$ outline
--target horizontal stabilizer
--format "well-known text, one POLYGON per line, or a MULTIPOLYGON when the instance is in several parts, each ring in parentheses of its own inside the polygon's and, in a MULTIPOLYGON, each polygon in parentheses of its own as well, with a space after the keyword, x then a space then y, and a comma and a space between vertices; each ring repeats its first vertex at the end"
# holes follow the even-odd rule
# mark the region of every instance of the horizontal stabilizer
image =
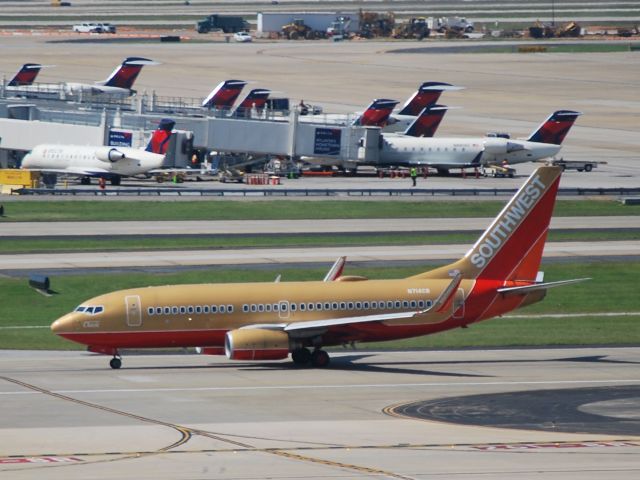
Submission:
POLYGON ((560 281, 541 283, 537 283, 529 285, 512 287, 507 287, 498 289, 497 291, 506 295, 520 295, 530 293, 535 291, 546 290, 550 288, 578 283, 584 281, 591 280, 591 278, 582 278, 578 279, 573 279, 560 281))

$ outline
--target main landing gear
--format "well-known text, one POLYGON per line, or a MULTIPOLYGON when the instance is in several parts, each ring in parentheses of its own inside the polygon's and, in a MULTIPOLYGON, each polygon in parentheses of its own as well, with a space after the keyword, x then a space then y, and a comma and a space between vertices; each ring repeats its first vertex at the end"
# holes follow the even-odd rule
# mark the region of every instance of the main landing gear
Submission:
POLYGON ((121 367, 122 363, 121 357, 117 354, 110 360, 109 364, 112 369, 118 369, 121 367))
POLYGON ((295 365, 302 366, 310 365, 316 368, 323 368, 328 366, 330 362, 330 358, 327 352, 317 347, 312 353, 307 348, 301 347, 292 351, 292 359, 295 365))

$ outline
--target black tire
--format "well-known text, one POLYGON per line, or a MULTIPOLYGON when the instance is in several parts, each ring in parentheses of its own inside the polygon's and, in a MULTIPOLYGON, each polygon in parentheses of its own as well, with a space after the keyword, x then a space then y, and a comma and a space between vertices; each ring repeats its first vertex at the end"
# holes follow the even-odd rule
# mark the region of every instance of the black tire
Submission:
POLYGON ((309 364, 311 360, 311 352, 306 348, 304 347, 293 350, 291 355, 293 363, 299 366, 305 366, 309 364))
POLYGON ((590 164, 586 164, 584 168, 584 171, 587 172, 591 172, 593 168, 594 167, 590 164))
POLYGON ((116 357, 115 357, 111 359, 109 364, 112 369, 117 369, 121 368, 122 362, 120 358, 116 357))
POLYGON ((318 349, 313 351, 311 355, 311 363, 313 367, 318 368, 324 368, 328 366, 330 362, 330 358, 327 352, 323 350, 318 349))

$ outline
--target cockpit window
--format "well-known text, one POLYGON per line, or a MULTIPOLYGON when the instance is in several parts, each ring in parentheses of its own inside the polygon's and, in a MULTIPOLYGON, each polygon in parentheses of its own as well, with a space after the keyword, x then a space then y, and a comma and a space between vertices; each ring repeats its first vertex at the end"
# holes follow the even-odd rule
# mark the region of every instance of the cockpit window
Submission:
POLYGON ((93 315, 101 313, 105 310, 103 306, 79 306, 74 310, 77 312, 84 313, 89 315, 93 315))

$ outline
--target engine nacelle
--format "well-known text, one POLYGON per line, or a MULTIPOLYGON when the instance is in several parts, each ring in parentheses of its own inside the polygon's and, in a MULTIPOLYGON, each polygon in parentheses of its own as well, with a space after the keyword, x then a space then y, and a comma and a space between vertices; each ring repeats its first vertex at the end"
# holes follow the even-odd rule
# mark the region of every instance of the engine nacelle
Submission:
POLYGON ((288 334, 283 331, 276 331, 275 330, 257 329, 239 329, 226 332, 225 345, 225 354, 229 359, 238 360, 278 360, 287 358, 290 350, 290 340, 288 334))
POLYGON ((487 137, 484 141, 484 149, 487 154, 500 155, 510 153, 521 150, 524 150, 525 146, 517 142, 509 141, 506 139, 498 137, 487 137))
POLYGON ((108 146, 104 148, 98 149, 95 153, 96 158, 101 161, 111 163, 113 163, 123 159, 127 156, 124 153, 113 147, 109 148, 108 146))

